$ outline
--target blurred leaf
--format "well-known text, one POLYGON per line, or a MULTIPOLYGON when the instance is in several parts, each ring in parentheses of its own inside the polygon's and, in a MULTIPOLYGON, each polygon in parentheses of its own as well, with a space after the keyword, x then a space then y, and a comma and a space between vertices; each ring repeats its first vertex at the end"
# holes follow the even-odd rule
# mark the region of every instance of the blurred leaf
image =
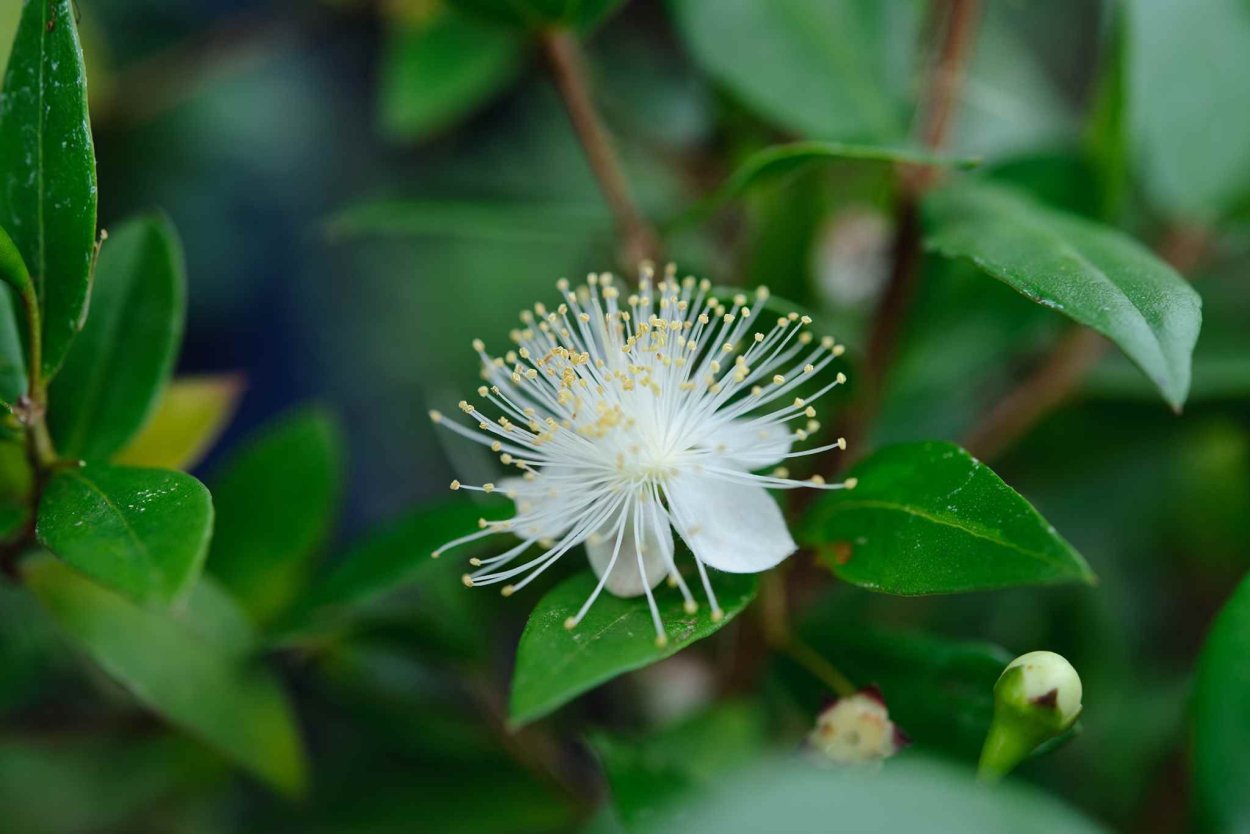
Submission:
POLYGON ((679 31, 697 63, 754 111, 787 129, 815 138, 865 142, 896 142, 906 137, 904 77, 911 74, 891 64, 896 55, 912 56, 917 3, 869 0, 672 0, 679 31))
POLYGON ((148 420, 167 385, 180 348, 186 311, 186 277, 181 245, 173 225, 164 217, 143 217, 120 225, 101 249, 91 296, 90 316, 50 390, 49 426, 59 453, 71 459, 106 460, 128 442, 148 420))
POLYGON ((86 834, 123 828, 195 776, 204 755, 179 738, 85 737, 67 734, 59 738, 0 738, 0 818, 5 819, 5 830, 11 834, 86 834))
POLYGON ((1126 61, 1127 40, 1125 20, 1126 4, 1117 4, 1109 8, 1111 17, 1105 38, 1106 42, 1098 69, 1099 74, 1086 137, 1086 143, 1098 177, 1098 193, 1090 195, 1097 198, 1102 218, 1116 218, 1122 213, 1128 197, 1131 183, 1132 163, 1130 148, 1128 85, 1126 61))
POLYGON ((875 685, 880 689, 893 719, 919 748, 934 754, 955 754, 974 762, 983 744, 993 711, 993 685, 1014 656, 1004 648, 987 642, 958 641, 926 633, 876 627, 842 610, 836 597, 825 605, 812 607, 814 615, 801 626, 805 640, 859 686, 875 685))
POLYGON ((139 602, 172 603, 184 597, 200 574, 212 532, 213 500, 204 486, 190 475, 164 470, 89 465, 79 468, 56 471, 41 497, 36 530, 39 541, 61 558, 97 580, 139 602))
POLYGON ((1126 4, 1126 37, 1129 119, 1138 162, 1148 194, 1160 208, 1175 216, 1209 219, 1233 208, 1250 193, 1250 111, 1244 105, 1250 98, 1250 54, 1245 47, 1250 38, 1250 7, 1242 0, 1194 0, 1180 5, 1163 0, 1134 0, 1126 4))
POLYGON ((879 772, 854 768, 823 770, 797 761, 777 761, 722 781, 697 802, 691 804, 679 819, 647 829, 658 834, 754 834, 765 831, 787 834, 822 834, 834 830, 871 833, 921 831, 927 834, 965 834, 970 831, 1009 831, 1015 834, 1084 834, 1105 830, 1039 790, 1011 784, 988 789, 974 780, 970 772, 922 759, 891 762, 879 772))
POLYGON ((24 438, 0 438, 0 541, 5 541, 23 530, 31 514, 30 506, 35 480, 24 438))
POLYGON ((396 26, 388 33, 383 51, 378 94, 379 117, 383 132, 395 140, 416 140, 450 126, 479 108, 519 74, 524 45, 519 35, 448 9, 431 19, 396 26))
POLYGON ((565 621, 577 612, 598 583, 592 572, 584 571, 558 584, 537 603, 529 618, 518 647, 509 708, 511 724, 519 726, 541 718, 577 696, 621 674, 652 664, 721 629, 755 597, 757 579, 752 575, 716 574, 712 579, 725 617, 714 623, 707 609, 685 614, 682 598, 674 592, 659 591, 657 602, 668 640, 665 646, 658 646, 646 598, 623 599, 603 592, 575 630, 566 629, 565 621))
POLYGON ((183 603, 172 611, 172 617, 181 623, 187 631, 208 642, 226 656, 245 658, 257 647, 258 639, 255 627, 237 600, 210 575, 201 575, 183 603))
POLYGON ((208 567, 259 624, 269 623, 293 602, 305 586, 313 568, 312 560, 331 528, 339 497, 342 465, 341 437, 336 423, 330 415, 318 409, 303 409, 273 424, 235 453, 211 483, 217 515, 208 567))
POLYGON ((857 145, 817 141, 805 141, 772 146, 750 155, 714 193, 689 212, 696 216, 706 215, 760 185, 791 174, 813 163, 849 160, 884 163, 902 163, 922 165, 949 165, 968 167, 977 164, 975 159, 955 159, 919 150, 897 147, 857 145))
POLYGON ((1240 832, 1250 827, 1250 666, 1245 662, 1250 650, 1250 578, 1243 580, 1218 616, 1208 635, 1198 662, 1194 702, 1194 759, 1195 805, 1199 817, 1209 831, 1240 832))
POLYGON ((873 590, 904 595, 942 594, 1017 586, 1096 581, 1086 561, 1020 496, 987 467, 955 445, 941 442, 897 444, 875 453, 851 470, 859 484, 853 489, 830 492, 815 503, 804 521, 802 539, 818 548, 821 561, 845 581, 873 590))
POLYGON ((676 803, 694 790, 712 785, 716 779, 759 756, 765 748, 768 738, 764 717, 759 710, 746 703, 733 702, 715 706, 702 714, 641 739, 630 739, 603 733, 593 734, 589 740, 603 767, 612 793, 613 803, 622 822, 632 829, 661 818, 664 813, 673 813, 676 803))
POLYGON ((562 25, 582 29, 593 27, 621 4, 624 0, 449 0, 451 6, 486 19, 505 24, 535 29, 562 25))
POLYGON ((14 303, 12 293, 6 288, 0 288, 0 405, 7 408, 15 404, 26 391, 27 385, 26 362, 23 349, 23 334, 18 322, 18 310, 20 306, 14 303))
POLYGON ((113 458, 117 464, 186 470, 192 469, 209 450, 233 417, 244 386, 241 377, 229 373, 210 376, 176 378, 166 389, 154 413, 140 432, 113 458))
POLYGON ((1179 411, 1190 385, 1190 363, 1201 322, 1201 298, 1180 275, 1138 243, 1114 229, 1046 208, 1006 189, 972 182, 945 187, 927 198, 928 246, 948 257, 967 257, 985 272, 1038 303, 1056 310, 1112 339, 1158 385, 1166 401, 1179 411))
POLYGON ((96 183, 94 151, 87 107, 86 81, 72 0, 26 2, 5 76, 0 107, 0 223, 16 244, 35 282, 42 308, 42 366, 45 376, 51 379, 83 322, 87 303, 96 226, 96 183))
POLYGON ((28 585, 64 630, 104 669, 139 700, 286 794, 301 793, 305 779, 303 755, 294 717, 282 691, 273 678, 262 669, 241 665, 167 616, 137 606, 52 559, 41 557, 28 563, 25 575, 28 585))
POLYGON ((482 241, 565 243, 572 236, 587 236, 611 233, 611 218, 602 206, 557 204, 418 201, 368 203, 343 210, 328 221, 327 232, 336 239, 372 236, 399 237, 427 236, 482 241))

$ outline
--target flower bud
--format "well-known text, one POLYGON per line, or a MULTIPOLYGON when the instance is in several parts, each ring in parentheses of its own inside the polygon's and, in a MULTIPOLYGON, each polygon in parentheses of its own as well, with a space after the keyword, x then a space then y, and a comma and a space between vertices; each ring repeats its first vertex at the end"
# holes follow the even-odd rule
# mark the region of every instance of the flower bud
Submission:
POLYGON ((994 713, 989 733, 982 751, 979 772, 983 779, 996 779, 1008 773, 1040 745, 1062 734, 1072 727, 1082 709, 1082 685, 1078 673, 1065 658, 1052 652, 1036 651, 1018 657, 1007 666, 994 687, 994 713))
POLYGON ((877 761, 891 756, 907 744, 907 739, 890 719, 885 702, 876 688, 868 688, 837 700, 819 714, 815 726, 808 736, 808 744, 821 761, 829 761, 841 764, 853 764, 877 761))

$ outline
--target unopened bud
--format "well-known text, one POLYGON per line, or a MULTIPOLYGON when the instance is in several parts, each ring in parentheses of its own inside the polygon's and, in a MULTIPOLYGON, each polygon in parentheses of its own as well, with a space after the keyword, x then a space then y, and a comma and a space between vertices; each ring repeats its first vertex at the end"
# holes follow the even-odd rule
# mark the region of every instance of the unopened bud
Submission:
POLYGON ((1078 673, 1064 657, 1049 651, 1035 651, 1018 657, 1007 666, 994 687, 994 716, 980 759, 979 774, 984 779, 997 779, 1009 772, 1042 744, 1063 734, 1072 727, 1082 710, 1082 685, 1078 673))
POLYGON ((887 706, 877 689, 869 688, 839 699, 824 710, 817 718, 815 726, 808 736, 808 745, 821 761, 842 764, 854 764, 879 761, 893 755, 907 744, 907 738, 890 719, 887 706))

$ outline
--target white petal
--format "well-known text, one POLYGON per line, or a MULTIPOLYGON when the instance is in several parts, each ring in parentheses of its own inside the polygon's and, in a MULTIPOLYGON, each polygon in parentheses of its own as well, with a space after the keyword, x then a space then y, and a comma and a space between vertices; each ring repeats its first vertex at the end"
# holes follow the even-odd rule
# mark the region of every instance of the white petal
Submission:
POLYGON ((720 480, 706 475, 684 474, 669 483, 667 492, 678 530, 696 557, 709 566, 731 573, 753 573, 771 568, 782 561, 797 549, 777 504, 763 487, 720 480))
POLYGON ((778 465, 791 450, 794 432, 785 424, 760 425, 750 426, 751 419, 742 419, 728 422, 709 433, 701 445, 705 448, 722 453, 724 462, 748 471, 778 465))
MULTIPOLYGON (((674 547, 671 527, 651 503, 642 503, 638 537, 642 545, 642 558, 645 580, 639 568, 638 551, 635 546, 634 522, 639 502, 633 500, 621 511, 627 514, 619 551, 605 586, 613 594, 620 597, 640 596, 649 588, 654 588, 667 574, 674 547)), ((618 526, 621 516, 619 511, 585 545, 590 563, 597 577, 601 578, 611 562, 617 541, 618 526)))
POLYGON ((568 507, 568 493, 573 488, 564 482, 556 482, 552 476, 568 476, 574 472, 570 467, 547 466, 537 473, 534 480, 512 477, 501 479, 498 483, 499 489, 514 502, 517 513, 514 522, 514 533, 524 538, 558 539, 566 533, 577 519, 575 515, 561 511, 561 507, 568 507))

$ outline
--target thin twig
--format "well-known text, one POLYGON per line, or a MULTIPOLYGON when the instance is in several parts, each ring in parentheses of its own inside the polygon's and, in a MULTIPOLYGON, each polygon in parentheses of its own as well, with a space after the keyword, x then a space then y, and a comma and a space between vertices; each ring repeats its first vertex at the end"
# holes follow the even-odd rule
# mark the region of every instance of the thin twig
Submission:
MULTIPOLYGON (((984 419, 968 433, 963 443, 971 453, 984 460, 990 460, 1000 455, 1022 438, 1046 416, 1071 398, 1088 372, 1097 364, 1108 348, 1108 342, 1091 330, 1077 325, 1066 335, 1038 367, 988 411, 984 419)), ((1166 230, 1157 248, 1158 254, 1183 275, 1191 275, 1207 257, 1210 245, 1208 233, 1198 228, 1177 226, 1166 230)))
POLYGON ((597 112, 590 94, 584 56, 575 35, 566 29, 556 29, 543 33, 541 40, 556 85, 560 93, 572 124, 615 221, 623 260, 631 270, 644 261, 656 259, 659 254, 658 238, 633 199, 619 159, 607 130, 597 112))
MULTIPOLYGON (((892 267, 888 283, 870 324, 866 344, 867 354, 857 403, 849 410, 840 433, 854 452, 832 459, 843 466, 851 462, 862 446, 869 426, 879 410, 886 375, 896 356, 900 334, 919 278, 921 263, 921 236, 919 205, 922 195, 936 180, 939 170, 932 166, 911 166, 903 169, 897 201, 892 267)), ((940 20, 941 38, 937 56, 929 75, 918 132, 921 141, 929 150, 940 151, 947 142, 979 18, 980 0, 946 0, 940 20)))

